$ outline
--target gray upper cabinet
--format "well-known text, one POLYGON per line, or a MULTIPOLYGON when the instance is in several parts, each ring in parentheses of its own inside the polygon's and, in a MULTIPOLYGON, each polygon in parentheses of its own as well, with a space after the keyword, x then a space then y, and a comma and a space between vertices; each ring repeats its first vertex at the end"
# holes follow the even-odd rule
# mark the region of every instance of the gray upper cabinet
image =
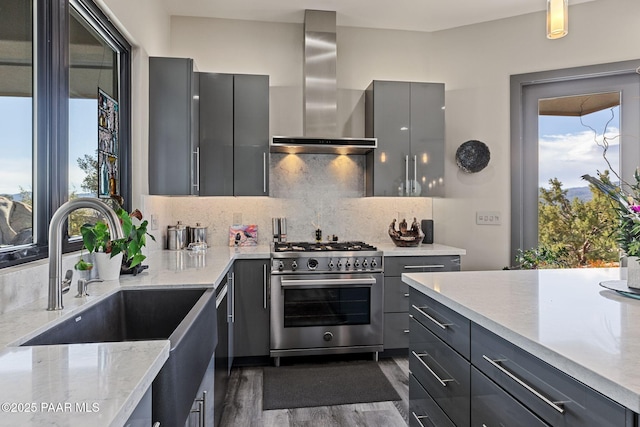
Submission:
POLYGON ((265 75, 234 75, 234 101, 233 105, 234 117, 233 127, 234 137, 234 196, 264 196, 269 195, 269 77, 265 75))
POLYGON ((378 141, 378 148, 367 155, 367 196, 444 196, 444 134, 445 130, 444 115, 444 84, 436 83, 373 81, 365 92, 365 132, 367 137, 376 137, 378 141))
POLYGON ((198 92, 198 81, 193 72, 194 66, 192 58, 173 58, 151 57, 149 63, 149 194, 166 195, 190 195, 197 194, 196 162, 198 139, 198 105, 195 98, 198 92))
POLYGON ((269 138, 269 77, 265 75, 249 75, 210 73, 199 73, 200 101, 200 196, 268 196, 269 138))
POLYGON ((182 58, 158 58, 150 58, 149 177, 150 194, 167 195, 236 196, 259 196, 268 195, 269 189, 268 159, 269 147, 269 77, 265 75, 241 75, 194 72, 193 60, 182 58))
POLYGON ((200 195, 217 196, 233 195, 234 181, 234 169, 233 165, 234 147, 234 113, 233 102, 234 98, 233 89, 234 76, 230 74, 206 73, 198 73, 201 94, 200 103, 200 195))

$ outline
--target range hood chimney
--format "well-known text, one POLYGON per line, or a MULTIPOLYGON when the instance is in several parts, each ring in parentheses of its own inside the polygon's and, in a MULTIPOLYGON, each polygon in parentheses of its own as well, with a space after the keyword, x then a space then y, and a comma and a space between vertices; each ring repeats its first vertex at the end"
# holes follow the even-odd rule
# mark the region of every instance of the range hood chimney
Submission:
POLYGON ((336 11, 305 10, 304 31, 304 106, 303 117, 304 137, 273 137, 271 141, 271 152, 361 154, 366 153, 377 146, 377 140, 373 138, 341 138, 338 128, 337 91, 337 53, 336 30, 336 11))

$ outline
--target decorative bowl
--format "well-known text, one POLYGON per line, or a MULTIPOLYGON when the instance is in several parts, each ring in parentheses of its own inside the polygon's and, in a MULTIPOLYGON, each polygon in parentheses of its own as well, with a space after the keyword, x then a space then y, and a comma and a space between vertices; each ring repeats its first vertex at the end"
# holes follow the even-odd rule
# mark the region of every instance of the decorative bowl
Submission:
POLYGON ((389 227, 388 233, 394 244, 399 247, 414 247, 420 245, 424 237, 424 235, 415 217, 410 229, 407 229, 407 224, 405 219, 402 220, 399 225, 399 230, 396 230, 396 219, 393 220, 389 227))

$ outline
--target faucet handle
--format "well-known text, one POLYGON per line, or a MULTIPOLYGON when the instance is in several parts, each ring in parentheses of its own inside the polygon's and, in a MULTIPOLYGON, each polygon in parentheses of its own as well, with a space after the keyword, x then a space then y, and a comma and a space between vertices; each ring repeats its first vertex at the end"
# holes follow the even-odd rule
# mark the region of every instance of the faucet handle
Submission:
POLYGON ((66 271, 65 277, 62 282, 62 292, 63 294, 68 292, 69 291, 73 276, 73 270, 70 269, 66 271))

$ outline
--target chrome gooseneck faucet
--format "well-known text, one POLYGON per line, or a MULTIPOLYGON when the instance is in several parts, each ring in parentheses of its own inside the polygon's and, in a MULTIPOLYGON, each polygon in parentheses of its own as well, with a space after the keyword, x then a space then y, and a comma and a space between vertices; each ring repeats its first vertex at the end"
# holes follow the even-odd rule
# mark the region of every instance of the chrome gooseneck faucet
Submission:
MULTIPOLYGON (((125 237, 120 222, 120 220, 115 211, 102 201, 94 198, 78 198, 68 201, 59 207, 52 217, 49 228, 49 276, 48 305, 47 310, 51 311, 63 309, 63 285, 61 261, 62 249, 62 226, 64 221, 71 212, 78 209, 89 208, 94 209, 101 213, 105 218, 108 224, 112 240, 119 239, 125 237)), ((67 282, 71 282, 70 276, 67 282)))

